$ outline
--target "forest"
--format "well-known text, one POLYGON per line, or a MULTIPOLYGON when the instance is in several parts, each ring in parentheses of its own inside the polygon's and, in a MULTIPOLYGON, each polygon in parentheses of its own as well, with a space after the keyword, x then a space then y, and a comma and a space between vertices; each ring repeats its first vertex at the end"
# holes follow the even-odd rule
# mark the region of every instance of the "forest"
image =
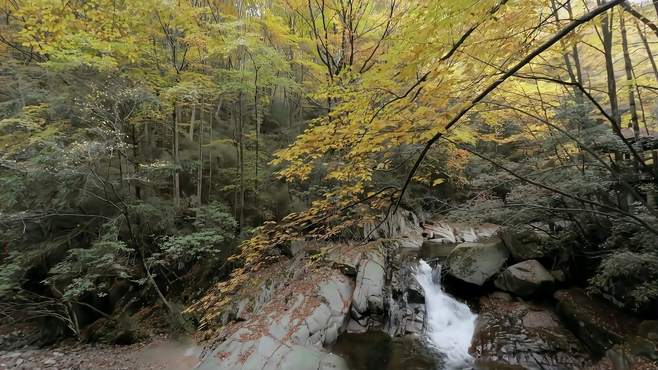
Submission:
POLYGON ((220 370, 531 369, 658 369, 658 0, 0 0, 0 368, 220 370))

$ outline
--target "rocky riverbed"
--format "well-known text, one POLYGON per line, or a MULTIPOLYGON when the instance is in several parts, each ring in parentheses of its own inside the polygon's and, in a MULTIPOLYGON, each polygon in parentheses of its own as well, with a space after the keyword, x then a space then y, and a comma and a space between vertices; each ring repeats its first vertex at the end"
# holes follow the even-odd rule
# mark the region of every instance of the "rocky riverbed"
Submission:
MULTIPOLYGON (((273 370, 277 369, 360 370, 457 369, 468 365, 480 370, 561 370, 566 369, 611 370, 658 369, 658 321, 642 320, 621 311, 608 301, 592 295, 569 283, 570 271, 559 262, 563 256, 539 232, 512 233, 493 224, 474 227, 437 222, 421 222, 410 212, 401 212, 376 229, 364 230, 373 239, 365 243, 328 243, 302 242, 292 246, 290 256, 260 270, 217 313, 217 324, 202 353, 199 346, 189 342, 178 342, 159 336, 149 342, 124 347, 65 344, 51 350, 22 348, 0 351, 0 367, 22 369, 130 369, 273 370), (427 285, 434 281, 437 290, 442 279, 448 291, 467 304, 461 308, 478 314, 474 325, 466 325, 463 365, 448 362, 458 348, 432 343, 431 323, 437 308, 427 304, 427 285), (432 270, 428 265, 430 280, 418 281, 420 258, 427 259, 431 266, 444 268, 432 270)), ((443 310, 456 306, 451 297, 443 310)))

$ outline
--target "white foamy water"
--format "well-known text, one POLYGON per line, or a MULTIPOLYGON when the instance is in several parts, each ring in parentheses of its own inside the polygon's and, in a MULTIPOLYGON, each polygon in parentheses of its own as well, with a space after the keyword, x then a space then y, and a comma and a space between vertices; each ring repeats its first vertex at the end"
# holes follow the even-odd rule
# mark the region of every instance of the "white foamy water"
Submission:
MULTIPOLYGON (((445 369, 463 369, 472 367, 474 361, 468 352, 474 332, 476 315, 472 313, 468 307, 445 293, 440 284, 440 278, 434 281, 432 268, 425 261, 421 260, 415 275, 416 279, 424 291, 426 308, 426 333, 431 344, 445 356, 445 369)), ((440 271, 437 272, 440 277, 440 271)))

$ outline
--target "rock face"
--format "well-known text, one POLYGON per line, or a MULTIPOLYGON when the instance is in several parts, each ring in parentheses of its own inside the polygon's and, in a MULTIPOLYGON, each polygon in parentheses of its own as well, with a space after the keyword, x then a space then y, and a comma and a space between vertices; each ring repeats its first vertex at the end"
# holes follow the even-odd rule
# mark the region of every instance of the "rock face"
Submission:
POLYGON ((350 309, 351 320, 346 331, 353 333, 363 333, 370 329, 377 329, 386 331, 392 336, 396 336, 408 334, 420 334, 423 328, 425 312, 425 307, 423 294, 415 279, 413 268, 418 264, 414 253, 405 253, 409 248, 404 238, 394 240, 383 240, 372 242, 363 247, 362 257, 357 268, 356 285, 352 298, 352 305, 350 309))
POLYGON ((367 252, 365 257, 360 261, 356 278, 356 286, 353 294, 351 311, 358 319, 368 313, 382 313, 384 308, 383 295, 383 291, 385 283, 385 252, 380 248, 374 248, 367 252))
POLYGON ((549 370, 582 369, 590 362, 590 358, 583 346, 571 332, 559 324, 559 320, 550 308, 533 305, 522 302, 514 302, 498 299, 495 295, 480 299, 481 309, 471 350, 477 359, 475 368, 482 369, 508 369, 549 370))
POLYGON ((550 291, 555 286, 555 281, 551 273, 544 268, 537 260, 528 260, 516 264, 509 267, 495 279, 495 286, 502 290, 507 291, 518 296, 527 297, 542 291, 550 291))
POLYGON ((387 320, 384 324, 384 329, 390 336, 401 336, 411 334, 422 335, 425 318, 425 299, 423 289, 418 283, 415 277, 415 269, 418 263, 417 259, 413 256, 402 253, 393 253, 389 259, 387 275, 389 278, 388 288, 385 296, 386 316, 387 320))
POLYGON ((347 322, 350 302, 354 287, 352 280, 335 270, 325 269, 301 281, 296 282, 277 292, 257 315, 237 326, 236 330, 207 356, 198 368, 203 370, 238 369, 248 370, 301 369, 346 369, 346 365, 340 357, 327 353, 322 349, 322 345, 333 343, 344 329, 347 322))
POLYGON ((466 282, 481 286, 489 279, 495 275, 504 265, 508 258, 509 254, 502 241, 498 238, 492 238, 488 240, 475 243, 464 243, 457 246, 450 254, 447 259, 448 273, 457 278, 466 282))
POLYGON ((582 289, 575 288, 556 292, 554 296, 558 302, 557 310, 564 322, 592 352, 600 356, 604 355, 606 351, 616 344, 621 343, 626 336, 635 331, 638 325, 637 321, 629 317, 605 301, 587 296, 582 289))

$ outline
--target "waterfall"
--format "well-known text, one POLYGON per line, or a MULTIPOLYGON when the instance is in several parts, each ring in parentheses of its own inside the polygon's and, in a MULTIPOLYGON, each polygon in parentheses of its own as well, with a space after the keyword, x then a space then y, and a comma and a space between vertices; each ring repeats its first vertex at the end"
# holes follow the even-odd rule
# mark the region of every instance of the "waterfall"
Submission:
POLYGON ((468 352, 474 332, 476 315, 471 312, 468 306, 456 300, 444 292, 440 284, 440 267, 438 273, 439 279, 433 279, 433 270, 425 261, 421 260, 415 274, 416 279, 424 291, 426 308, 426 334, 430 342, 445 358, 445 368, 451 370, 471 368, 474 361, 468 352))

